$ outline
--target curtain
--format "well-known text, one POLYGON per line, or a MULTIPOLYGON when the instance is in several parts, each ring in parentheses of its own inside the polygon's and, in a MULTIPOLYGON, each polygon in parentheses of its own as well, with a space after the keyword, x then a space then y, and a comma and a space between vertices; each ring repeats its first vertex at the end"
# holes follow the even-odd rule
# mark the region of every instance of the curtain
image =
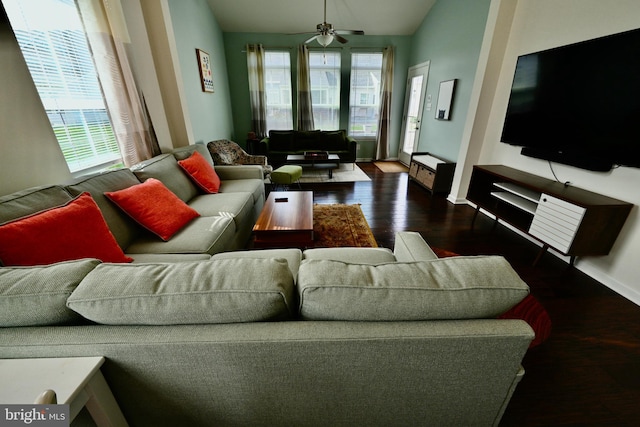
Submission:
POLYGON ((259 139, 266 137, 266 99, 264 70, 265 54, 263 46, 259 44, 248 44, 246 48, 250 99, 251 108, 252 126, 253 131, 259 139))
POLYGON ((297 130, 315 130, 313 114, 311 92, 311 88, 309 64, 309 51, 307 45, 300 45, 298 49, 297 66, 297 130))
POLYGON ((152 157, 161 152, 151 128, 151 122, 136 85, 126 51, 126 46, 130 41, 120 0, 77 0, 76 2, 92 54, 106 105, 125 166, 130 166, 152 157))
POLYGON ((393 72, 394 54, 393 47, 389 46, 383 50, 381 81, 380 106, 379 112, 377 137, 376 160, 383 160, 389 158, 390 125, 391 113, 391 101, 393 81, 393 72))

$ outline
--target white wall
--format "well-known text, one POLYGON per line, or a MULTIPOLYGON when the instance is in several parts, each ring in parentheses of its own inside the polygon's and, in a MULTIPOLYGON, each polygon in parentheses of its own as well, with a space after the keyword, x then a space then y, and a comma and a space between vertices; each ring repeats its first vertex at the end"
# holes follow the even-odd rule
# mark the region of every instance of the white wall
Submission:
MULTIPOLYGON (((493 100, 483 140, 478 164, 502 164, 538 175, 553 179, 548 163, 520 155, 520 149, 499 142, 517 56, 528 53, 629 30, 640 27, 640 2, 636 0, 618 0, 606 2, 599 0, 519 0, 516 8, 496 90, 492 95, 493 100)), ((579 258, 575 266, 640 305, 640 266, 637 255, 640 251, 640 214, 637 205, 640 205, 640 169, 622 167, 607 173, 596 173, 554 163, 554 170, 561 181, 569 181, 575 186, 636 204, 609 256, 579 258)), ((598 102, 597 93, 594 93, 593 108, 604 108, 598 102)))

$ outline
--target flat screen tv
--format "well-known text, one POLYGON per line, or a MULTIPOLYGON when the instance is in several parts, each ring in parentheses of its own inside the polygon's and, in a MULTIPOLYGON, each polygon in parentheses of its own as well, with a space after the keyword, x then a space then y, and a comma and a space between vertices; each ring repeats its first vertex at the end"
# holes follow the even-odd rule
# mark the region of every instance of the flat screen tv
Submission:
POLYGON ((640 167, 640 29, 521 56, 518 58, 501 140, 505 143, 522 147, 521 154, 595 171, 608 171, 617 166, 640 167))

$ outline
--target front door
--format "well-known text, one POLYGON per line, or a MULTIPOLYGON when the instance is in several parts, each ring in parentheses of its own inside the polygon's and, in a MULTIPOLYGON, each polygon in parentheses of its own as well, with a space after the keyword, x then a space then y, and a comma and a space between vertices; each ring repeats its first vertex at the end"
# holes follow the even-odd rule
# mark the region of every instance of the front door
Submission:
POLYGON ((411 67, 408 73, 404 112, 402 130, 402 138, 399 155, 399 160, 407 166, 410 162, 411 155, 416 148, 418 143, 425 97, 429 67, 429 62, 427 62, 411 67))

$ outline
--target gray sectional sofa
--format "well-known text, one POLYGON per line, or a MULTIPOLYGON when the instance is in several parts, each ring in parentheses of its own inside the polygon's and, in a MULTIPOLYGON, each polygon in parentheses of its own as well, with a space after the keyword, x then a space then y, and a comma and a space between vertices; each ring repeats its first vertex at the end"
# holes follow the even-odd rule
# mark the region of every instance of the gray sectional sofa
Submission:
POLYGON ((206 260, 120 264, 101 263, 95 260, 80 260, 39 267, 0 267, 0 344, 0 358, 105 356, 104 375, 130 426, 437 426, 497 426, 523 371, 520 364, 534 333, 524 321, 495 318, 528 295, 529 289, 501 256, 438 259, 418 233, 405 232, 397 234, 393 251, 382 248, 291 249, 221 252, 206 260))
POLYGON ((89 192, 97 204, 111 232, 126 255, 138 262, 208 259, 214 253, 244 248, 251 235, 252 228, 264 204, 265 193, 261 167, 257 166, 216 166, 215 170, 221 180, 219 194, 203 194, 194 183, 181 169, 177 161, 188 157, 196 150, 212 164, 211 156, 204 145, 194 145, 178 149, 171 153, 163 154, 134 166, 81 177, 69 183, 29 189, 0 197, 0 224, 9 221, 62 205, 84 192, 89 192), (164 241, 141 226, 107 198, 103 193, 125 189, 155 177, 183 201, 201 215, 188 224, 168 241, 164 241))

